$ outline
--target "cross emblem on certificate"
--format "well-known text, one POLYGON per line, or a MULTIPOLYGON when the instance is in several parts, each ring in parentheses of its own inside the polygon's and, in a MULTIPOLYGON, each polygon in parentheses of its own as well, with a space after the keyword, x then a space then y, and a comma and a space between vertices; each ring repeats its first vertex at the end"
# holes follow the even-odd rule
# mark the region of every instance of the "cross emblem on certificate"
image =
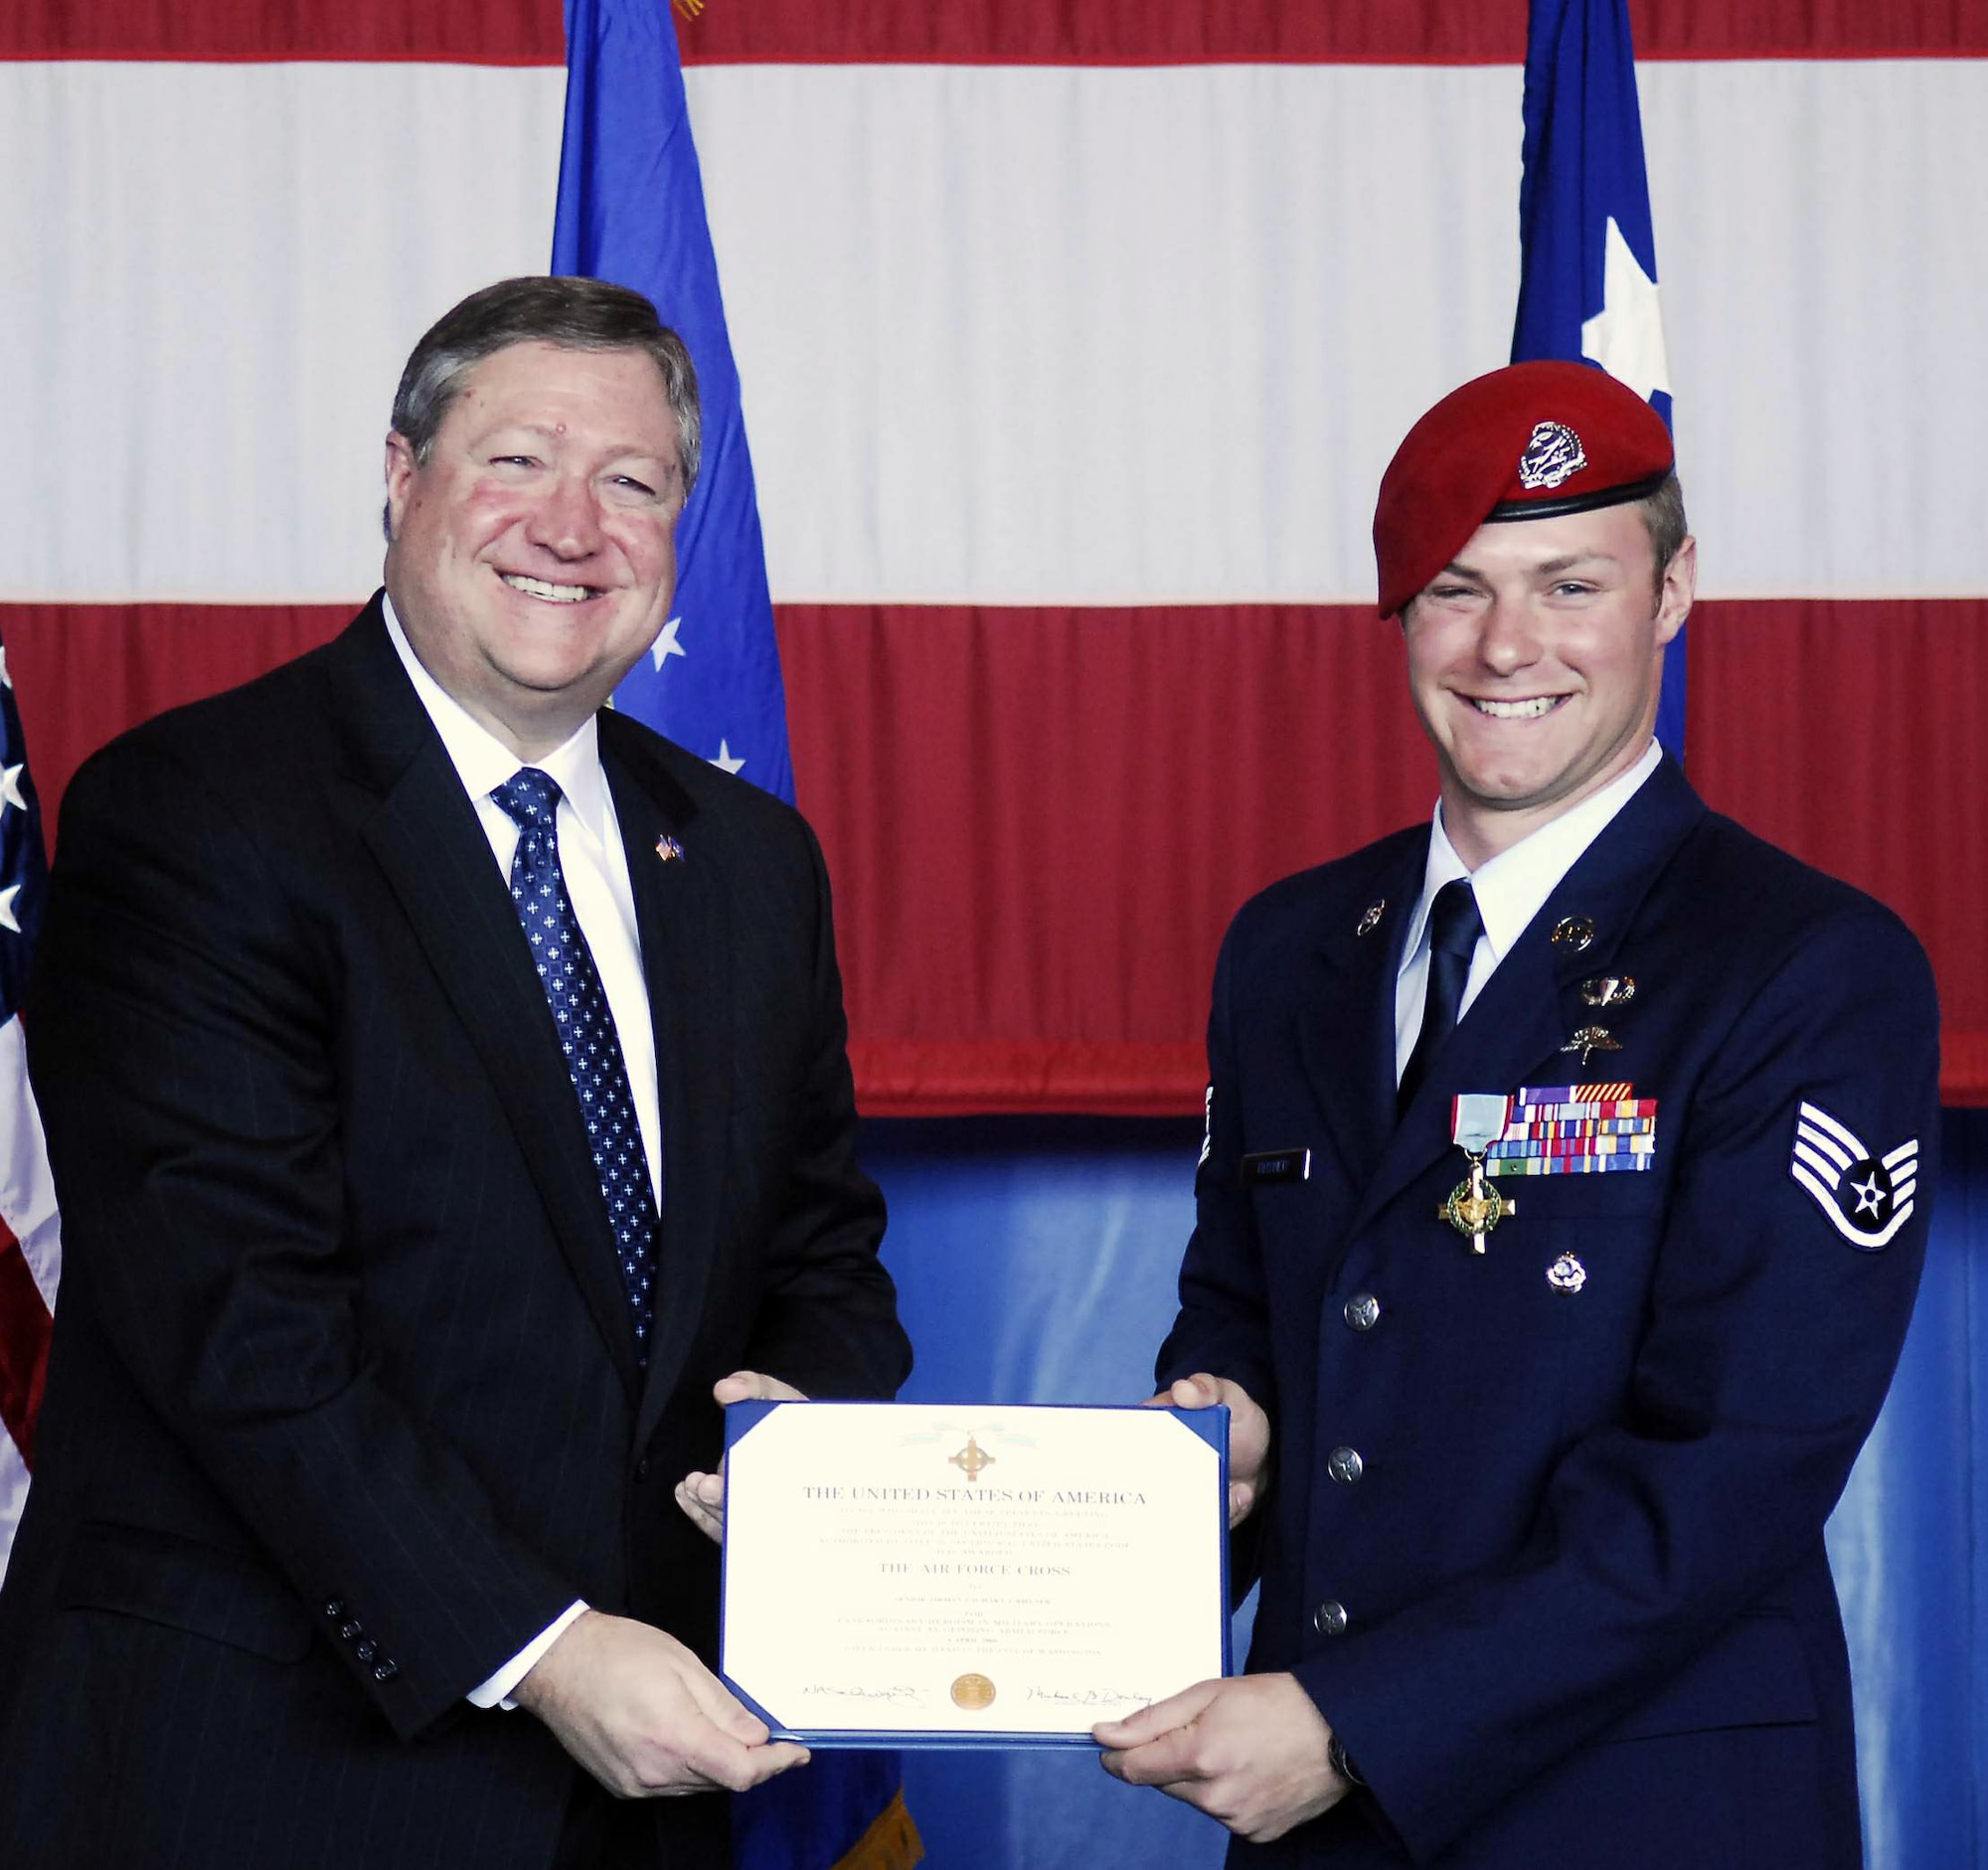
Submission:
POLYGON ((1437 1219, 1448 1221, 1458 1234, 1467 1238, 1473 1255, 1484 1256, 1488 1236, 1504 1218, 1516 1216, 1516 1203, 1485 1179, 1482 1153, 1469 1152, 1470 1173, 1467 1179, 1456 1187, 1437 1211, 1437 1219))
POLYGON ((978 1448, 974 1435, 970 1432, 968 1441, 964 1447, 948 1457, 950 1463, 960 1467, 969 1482, 973 1482, 986 1466, 995 1463, 996 1457, 978 1448))

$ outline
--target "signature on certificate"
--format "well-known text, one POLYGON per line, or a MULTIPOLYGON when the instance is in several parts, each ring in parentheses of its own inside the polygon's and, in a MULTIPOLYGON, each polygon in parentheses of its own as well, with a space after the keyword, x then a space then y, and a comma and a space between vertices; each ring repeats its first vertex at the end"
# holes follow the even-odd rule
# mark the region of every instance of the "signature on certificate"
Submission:
POLYGON ((1129 1704, 1142 1707, 1150 1704, 1151 1697, 1144 1689, 1127 1691, 1106 1687, 1064 1687, 1031 1685, 1025 1694, 1028 1700, 1086 1707, 1117 1707, 1129 1704))
POLYGON ((904 1684, 843 1686, 808 1684, 801 1691, 805 1696, 835 1698, 915 1705, 923 1705, 924 1697, 915 1687, 904 1684))

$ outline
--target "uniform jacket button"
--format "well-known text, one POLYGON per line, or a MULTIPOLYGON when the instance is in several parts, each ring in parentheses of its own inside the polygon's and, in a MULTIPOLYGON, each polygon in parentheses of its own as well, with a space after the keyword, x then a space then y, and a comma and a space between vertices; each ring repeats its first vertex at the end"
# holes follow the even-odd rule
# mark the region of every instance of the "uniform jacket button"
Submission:
POLYGON ((1344 1445, 1333 1448, 1328 1457, 1327 1466, 1332 1478, 1343 1484, 1350 1485, 1358 1481, 1364 1472, 1364 1460, 1356 1449, 1344 1445))
POLYGON ((1336 1600, 1326 1600, 1319 1605, 1312 1615, 1314 1626, 1321 1635, 1334 1636, 1345 1632, 1349 1619, 1345 1607, 1336 1600))
POLYGON ((1349 1299, 1344 1308, 1344 1316, 1347 1324, 1354 1330, 1365 1332, 1373 1327, 1381 1315, 1381 1306, 1377 1297, 1370 1292, 1359 1292, 1349 1299))

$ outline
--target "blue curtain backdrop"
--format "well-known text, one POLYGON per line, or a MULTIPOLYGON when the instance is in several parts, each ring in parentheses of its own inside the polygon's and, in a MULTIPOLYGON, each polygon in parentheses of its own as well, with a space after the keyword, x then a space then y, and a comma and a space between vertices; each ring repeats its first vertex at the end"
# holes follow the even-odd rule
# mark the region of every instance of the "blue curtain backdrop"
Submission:
MULTIPOLYGON (((1988 1111, 1949 1111, 1944 1118, 1944 1165, 1924 1286, 1894 1393, 1829 1531, 1855 1670, 1869 1870, 1988 1870, 1988 1751, 1978 1710, 1988 1709, 1988 1640, 1977 1552, 1988 1543, 1988 1111)), ((892 1203, 886 1252, 919 1360, 907 1397, 1024 1402, 1126 1402, 1149 1395, 1152 1355, 1173 1316, 1173 1280, 1192 1220, 1191 1180, 1200 1122, 986 1118, 869 1123, 864 1157, 892 1203)), ((1215 1870, 1226 1834, 1176 1802, 1108 1781, 1089 1752, 906 1755, 906 1792, 934 1864, 946 1870, 1215 1870)), ((1247 1606, 1239 1620, 1237 1656, 1246 1653, 1247 1606)))

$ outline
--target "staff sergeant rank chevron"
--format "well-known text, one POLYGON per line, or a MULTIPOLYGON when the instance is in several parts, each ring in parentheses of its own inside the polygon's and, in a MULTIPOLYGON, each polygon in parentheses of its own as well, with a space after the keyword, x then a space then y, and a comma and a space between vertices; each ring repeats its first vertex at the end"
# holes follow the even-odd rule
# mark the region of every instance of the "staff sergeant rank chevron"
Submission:
POLYGON ((1789 1174, 1807 1191, 1844 1239, 1860 1251, 1874 1253, 1886 1248, 1913 1212, 1918 1146, 1914 1136, 1878 1158, 1843 1124, 1819 1107, 1803 1102, 1799 1107, 1789 1174))

